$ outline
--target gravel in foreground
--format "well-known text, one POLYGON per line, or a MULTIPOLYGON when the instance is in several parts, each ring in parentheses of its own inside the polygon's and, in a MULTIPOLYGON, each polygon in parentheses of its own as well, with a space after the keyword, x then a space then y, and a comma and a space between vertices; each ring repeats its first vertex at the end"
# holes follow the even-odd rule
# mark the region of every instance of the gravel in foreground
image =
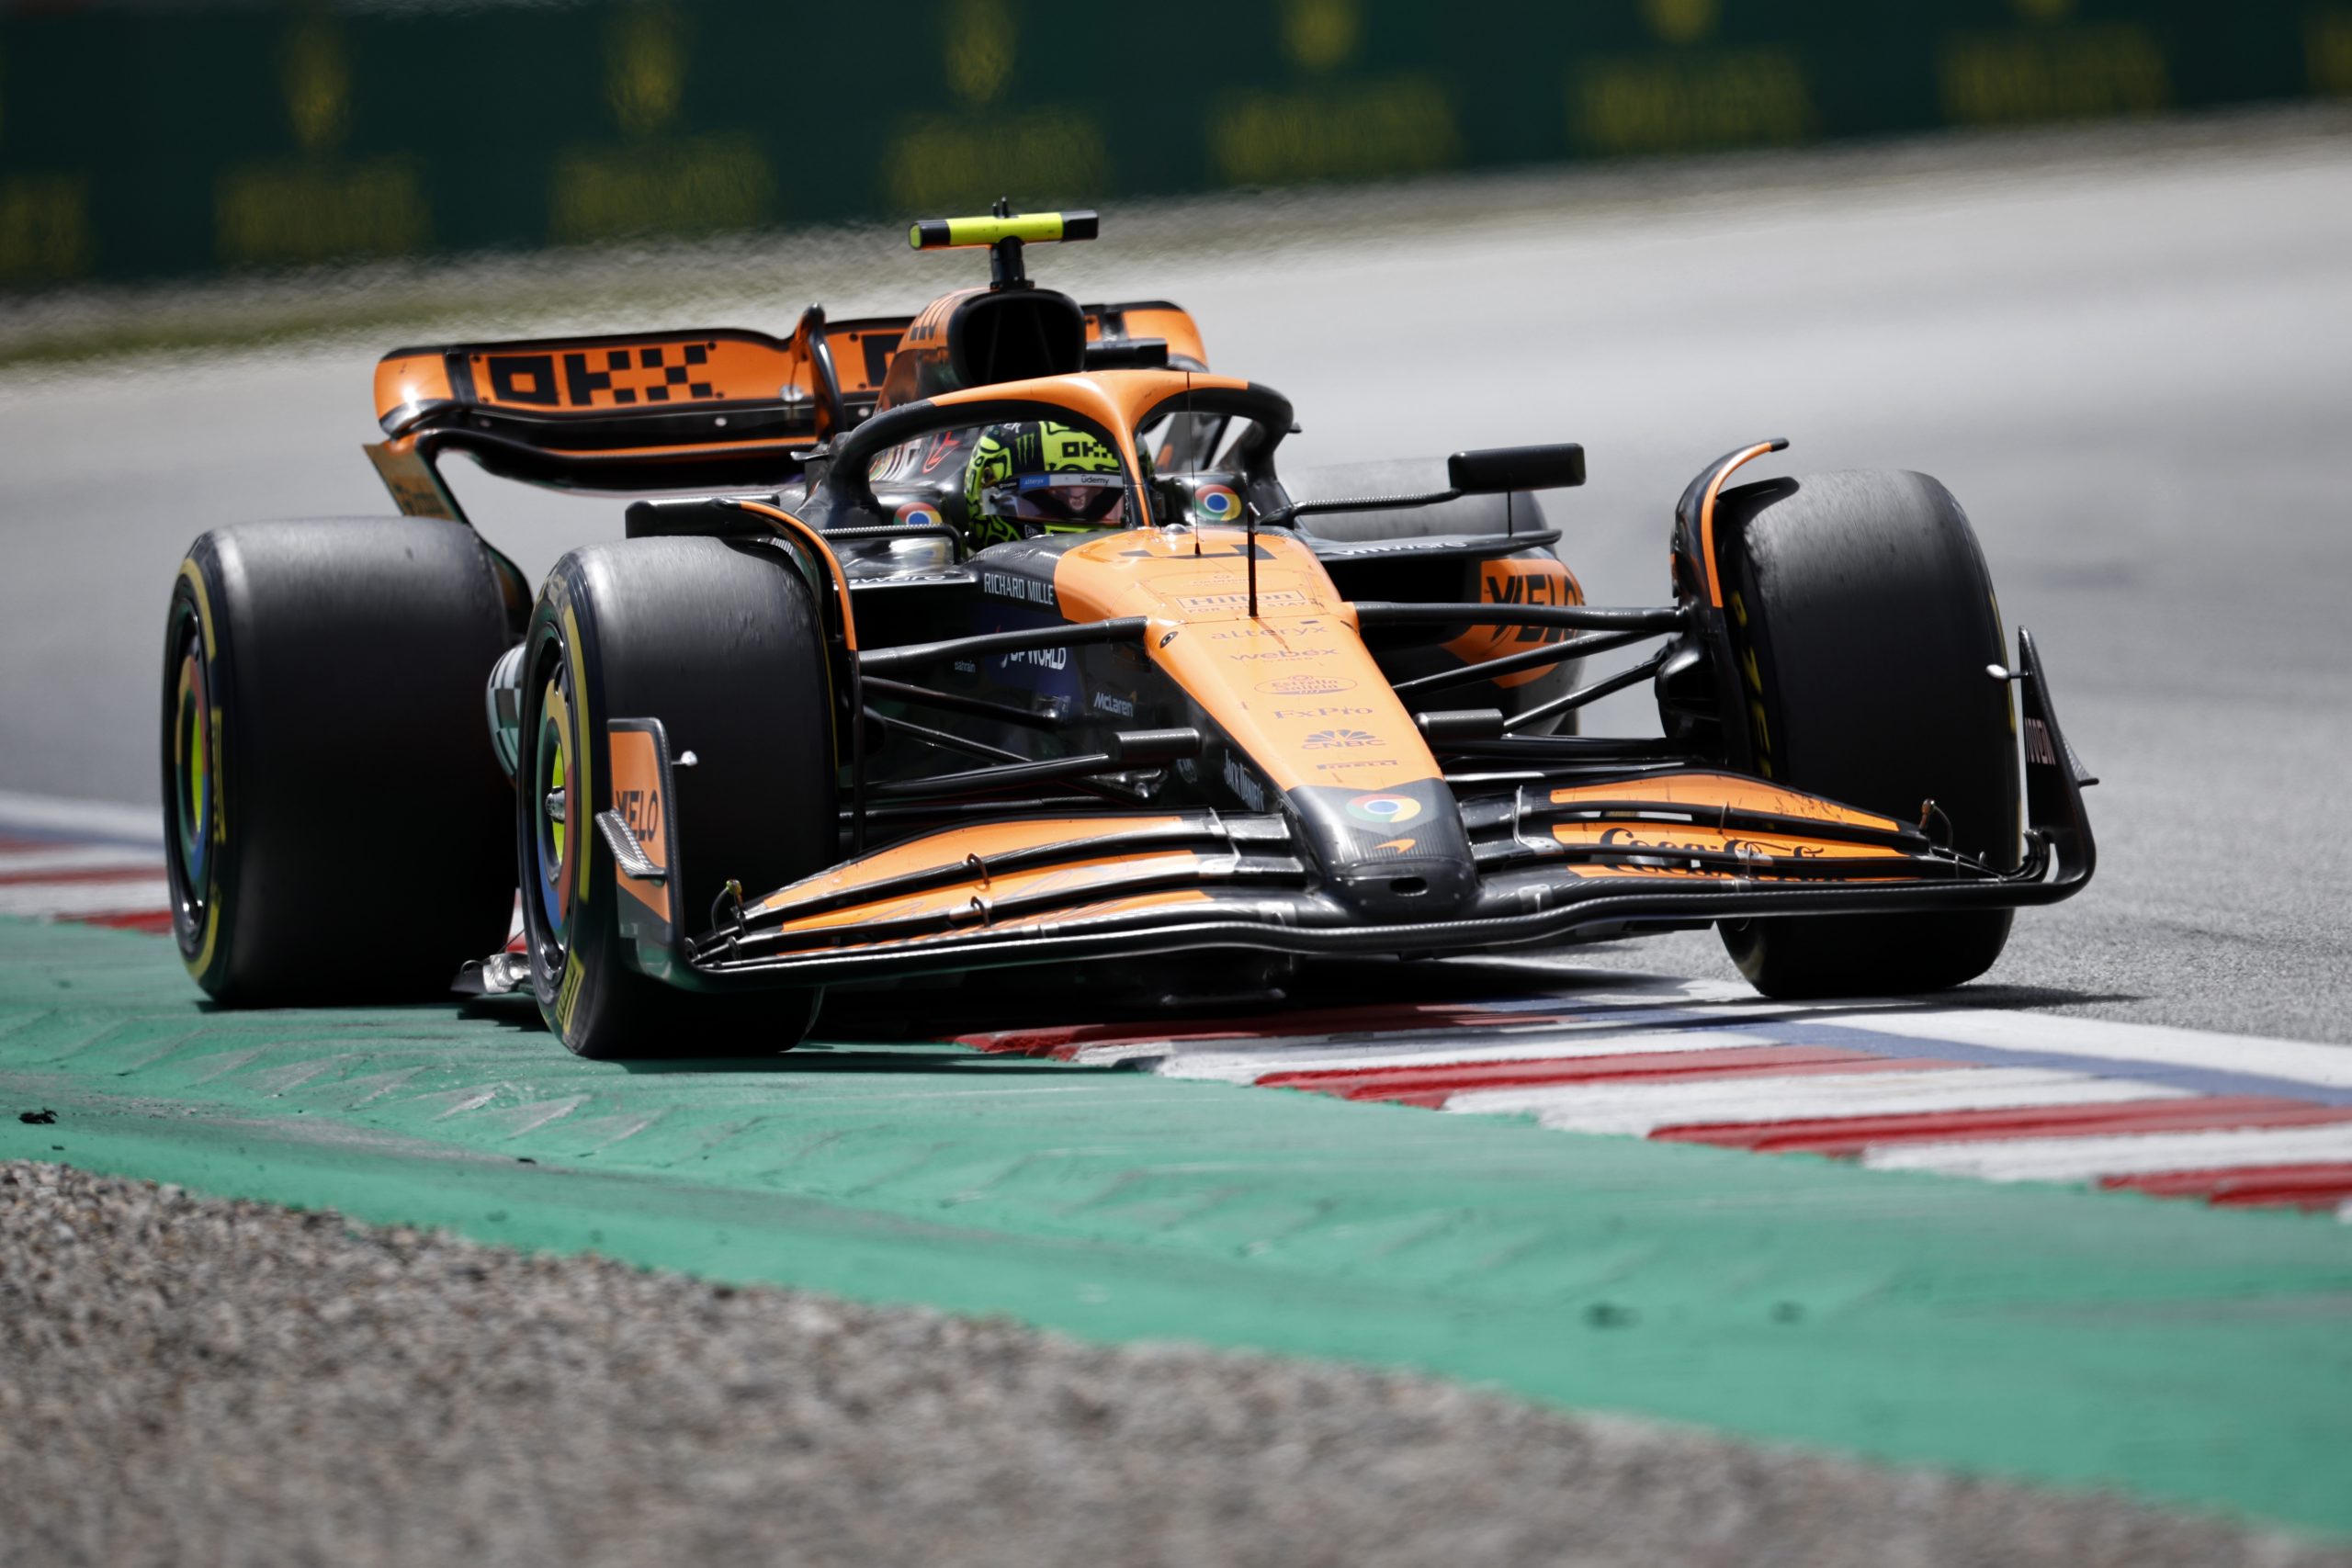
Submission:
POLYGON ((0 1182, 0 1559, 32 1564, 967 1563, 1595 1564, 2352 1564, 2352 1555, 2099 1497, 1884 1470, 1617 1419, 1574 1418, 1429 1380, 1175 1348, 1098 1349, 1010 1325, 651 1273, 598 1258, 531 1257, 406 1229, 356 1229, 335 1215, 211 1200, 45 1164, 6 1163, 0 1182))

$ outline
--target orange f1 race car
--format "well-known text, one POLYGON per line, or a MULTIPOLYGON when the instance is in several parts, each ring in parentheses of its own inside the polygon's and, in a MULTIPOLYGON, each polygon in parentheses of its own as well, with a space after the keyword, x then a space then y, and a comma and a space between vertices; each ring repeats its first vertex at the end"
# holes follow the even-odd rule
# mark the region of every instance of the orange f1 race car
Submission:
POLYGON ((447 986, 530 993, 568 1047, 589 1056, 771 1053, 804 1037, 827 987, 1031 964, 1060 979, 1141 971, 1269 985, 1313 955, 1438 956, 1717 925, 1744 974, 1770 996, 1879 994, 1951 986, 1983 974, 2003 949, 2014 908, 2068 897, 2094 871, 2083 785, 2030 636, 2009 654, 1979 545, 1951 493, 1915 472, 1848 472, 1729 483, 1783 441, 1747 444, 1703 468, 1674 507, 1668 600, 1630 608, 1589 605, 1533 494, 1582 482, 1578 446, 1463 451, 1414 488, 1398 464, 1282 472, 1294 409, 1279 391, 1213 370, 1192 318, 1165 301, 1085 305, 1027 277, 1023 245, 1093 237, 1093 213, 1010 215, 916 223, 914 246, 986 249, 993 276, 907 317, 834 321, 811 306, 788 339, 721 330, 399 350, 379 366, 377 465, 402 517, 245 525, 200 537, 179 573, 167 632, 163 742, 178 942, 193 976, 222 1000, 345 999, 447 986), (623 538, 568 553, 537 591, 467 524, 437 466, 458 452, 496 474, 571 490, 634 494, 623 538), (1579 709, 1636 684, 1656 692, 1658 735, 1579 734, 1579 709))

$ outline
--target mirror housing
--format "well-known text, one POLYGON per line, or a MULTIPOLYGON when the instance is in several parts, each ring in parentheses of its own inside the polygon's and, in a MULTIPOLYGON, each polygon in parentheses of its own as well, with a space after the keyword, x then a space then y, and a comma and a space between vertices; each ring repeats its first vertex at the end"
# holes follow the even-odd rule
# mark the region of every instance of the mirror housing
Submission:
POLYGON ((1089 342, 1085 346, 1083 363, 1086 370, 1122 369, 1165 369, 1169 364, 1169 346, 1165 338, 1133 338, 1112 341, 1089 342))
POLYGON ((1568 443, 1456 452, 1448 458, 1448 482, 1453 490, 1469 495, 1582 486, 1586 478, 1584 450, 1579 444, 1568 443))

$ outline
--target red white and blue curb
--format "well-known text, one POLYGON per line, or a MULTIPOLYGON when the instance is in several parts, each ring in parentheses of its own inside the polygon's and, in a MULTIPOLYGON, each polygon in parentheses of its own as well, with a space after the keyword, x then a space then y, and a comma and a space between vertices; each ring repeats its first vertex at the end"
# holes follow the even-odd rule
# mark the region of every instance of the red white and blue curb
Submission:
POLYGON ((0 915, 64 920, 162 933, 171 931, 170 901, 160 810, 102 803, 84 803, 0 792, 0 915))
MULTIPOLYGON (((1736 984, 1583 971, 1548 996, 1483 1002, 1349 1008, 1313 1014, 1154 1024, 1012 1030, 963 1036, 972 1048, 1473 1115, 1525 1116, 1552 1130, 1851 1159, 1871 1168, 1928 1171, 1987 1180, 2083 1183, 2238 1206, 2291 1207, 2352 1218, 2352 1048, 1901 999, 1796 1006, 1764 1001, 1736 984)), ((1521 966, 1567 976, 1573 958, 1521 966)))

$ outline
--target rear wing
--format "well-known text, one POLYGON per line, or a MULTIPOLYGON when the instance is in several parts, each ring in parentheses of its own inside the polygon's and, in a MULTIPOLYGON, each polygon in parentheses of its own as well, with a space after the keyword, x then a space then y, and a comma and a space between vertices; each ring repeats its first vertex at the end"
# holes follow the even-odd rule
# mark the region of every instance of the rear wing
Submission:
MULTIPOLYGON (((880 317, 829 321, 820 307, 810 306, 789 338, 734 329, 590 336, 399 349, 382 358, 375 376, 375 410, 387 439, 365 448, 403 513, 465 520, 437 469, 440 457, 460 450, 498 476, 561 490, 624 493, 775 487, 797 478, 807 454, 874 414, 899 346, 917 317, 880 317)), ((1165 300, 1083 306, 1089 344, 1164 343, 1170 362, 1206 368, 1199 333, 1189 313, 1165 300)))

